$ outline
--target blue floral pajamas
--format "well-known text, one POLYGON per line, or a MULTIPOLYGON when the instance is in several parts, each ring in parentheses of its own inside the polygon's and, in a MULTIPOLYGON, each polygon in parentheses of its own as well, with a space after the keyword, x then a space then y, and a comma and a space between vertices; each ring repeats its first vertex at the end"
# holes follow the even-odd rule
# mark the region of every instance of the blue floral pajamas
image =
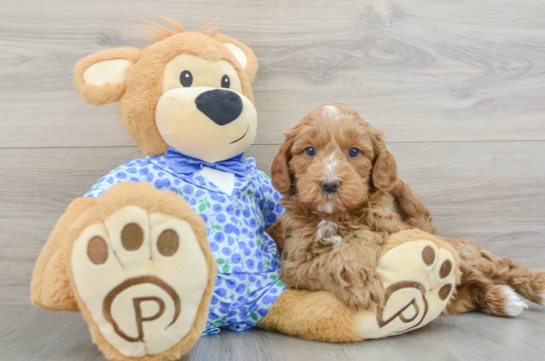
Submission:
POLYGON ((205 221, 208 233, 208 240, 218 265, 218 273, 204 334, 218 333, 220 328, 227 328, 235 331, 239 331, 254 327, 267 312, 273 303, 285 289, 284 284, 278 279, 280 267, 280 258, 275 242, 264 230, 282 216, 284 210, 279 201, 281 196, 272 186, 269 177, 264 173, 256 169, 254 157, 243 159, 246 170, 245 176, 236 176, 234 189, 231 195, 225 193, 213 184, 197 173, 177 175, 162 156, 130 161, 115 169, 102 178, 86 193, 84 197, 98 197, 115 184, 125 181, 146 182, 153 185, 159 190, 169 190, 183 197, 189 204, 205 221))

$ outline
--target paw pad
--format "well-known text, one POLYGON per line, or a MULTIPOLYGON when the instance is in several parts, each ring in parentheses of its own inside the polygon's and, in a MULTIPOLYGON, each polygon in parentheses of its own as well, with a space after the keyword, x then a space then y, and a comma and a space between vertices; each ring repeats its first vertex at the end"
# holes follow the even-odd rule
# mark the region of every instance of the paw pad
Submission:
POLYGON ((95 323, 103 338, 122 354, 129 357, 140 357, 165 351, 180 341, 192 327, 208 281, 208 270, 205 258, 190 224, 182 219, 159 213, 148 213, 139 207, 127 206, 115 212, 103 221, 87 227, 73 244, 71 268, 77 291, 84 305, 92 316, 92 320, 86 318, 90 324, 95 323))
POLYGON ((364 311, 357 316, 358 334, 363 338, 379 338, 403 333, 424 326, 439 315, 446 306, 455 285, 454 262, 453 255, 439 244, 425 239, 420 239, 403 243, 385 253, 382 257, 377 268, 377 273, 382 278, 385 291, 385 301, 383 307, 378 307, 373 311, 364 311))
POLYGON ((121 235, 121 241, 123 246, 126 250, 131 251, 138 250, 142 245, 144 241, 144 233, 141 227, 136 223, 129 223, 123 227, 121 235))
POLYGON ((159 318, 164 314, 166 306, 162 298, 154 296, 137 297, 133 298, 133 303, 135 315, 135 319, 138 332, 137 337, 132 337, 126 334, 113 317, 112 304, 118 295, 129 288, 137 285, 148 284, 156 285, 166 292, 174 302, 175 311, 169 326, 175 322, 180 314, 181 306, 181 301, 178 295, 174 289, 159 278, 152 276, 141 276, 128 279, 116 287, 105 296, 103 303, 103 315, 112 325, 116 333, 125 340, 131 342, 144 341, 144 332, 143 323, 149 321, 153 321, 159 318), (143 317, 142 303, 150 301, 156 303, 158 307, 157 312, 147 317, 143 317))
POLYGON ((448 295, 449 296, 452 289, 452 284, 446 284, 441 287, 438 293, 439 298, 443 301, 447 299, 448 295))
POLYGON ((101 264, 105 263, 108 257, 108 247, 105 240, 99 236, 95 236, 89 240, 87 248, 87 254, 90 260, 95 264, 101 264))
POLYGON ((158 239, 157 246, 159 252, 164 256, 172 256, 177 251, 179 244, 179 237, 175 231, 169 229, 162 232, 158 239))
POLYGON ((435 251, 432 247, 428 246, 426 246, 422 252, 422 259, 424 263, 428 266, 431 266, 435 261, 435 251))
POLYGON ((443 279, 449 276, 452 270, 452 263, 450 260, 445 260, 442 264, 439 273, 440 278, 443 279))

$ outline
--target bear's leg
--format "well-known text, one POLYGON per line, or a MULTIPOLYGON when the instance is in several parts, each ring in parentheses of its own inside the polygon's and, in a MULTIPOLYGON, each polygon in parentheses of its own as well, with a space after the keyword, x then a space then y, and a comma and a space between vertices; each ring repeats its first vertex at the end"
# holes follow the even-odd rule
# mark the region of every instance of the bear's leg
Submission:
POLYGON ((70 205, 65 212, 59 219, 40 255, 36 263, 33 273, 31 284, 31 297, 32 303, 36 306, 47 310, 56 311, 78 311, 78 307, 71 287, 69 281, 64 260, 63 242, 65 239, 69 226, 83 213, 96 204, 96 198, 77 198, 70 205))
POLYGON ((374 305, 371 309, 363 311, 351 310, 329 293, 324 291, 314 292, 299 290, 288 290, 280 295, 258 326, 267 329, 275 330, 304 338, 334 342, 351 342, 369 338, 378 338, 396 335, 422 327, 440 315, 447 305, 460 278, 458 253, 448 244, 439 240, 433 236, 420 230, 409 230, 392 235, 387 242, 377 267, 377 273, 382 280, 385 291, 385 305, 374 305))
POLYGON ((363 339, 355 333, 355 313, 329 292, 323 291, 312 292, 304 290, 288 290, 282 293, 264 317, 257 326, 264 329, 273 330, 307 339, 331 342, 355 342, 363 339))
POLYGON ((93 339, 107 358, 119 361, 137 360, 156 361, 177 359, 189 350, 199 338, 204 328, 216 274, 216 265, 206 238, 206 228, 203 221, 182 198, 169 191, 158 191, 149 184, 126 182, 113 187, 96 200, 96 204, 80 215, 70 226, 63 245, 65 265, 70 285, 78 306, 89 326, 93 339))

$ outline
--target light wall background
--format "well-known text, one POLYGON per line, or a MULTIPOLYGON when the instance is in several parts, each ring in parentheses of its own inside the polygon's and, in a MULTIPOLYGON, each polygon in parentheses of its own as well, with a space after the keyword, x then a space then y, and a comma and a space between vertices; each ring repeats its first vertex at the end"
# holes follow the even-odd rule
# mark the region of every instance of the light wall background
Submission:
POLYGON ((34 263, 52 228, 71 200, 84 194, 95 181, 123 162, 139 157, 140 152, 119 125, 116 104, 98 108, 82 103, 72 84, 72 69, 79 59, 97 51, 121 46, 145 47, 149 40, 137 36, 133 23, 154 20, 153 12, 170 16, 194 31, 220 15, 218 31, 250 45, 257 55, 261 66, 254 84, 259 120, 258 137, 247 154, 256 157, 259 168, 267 172, 282 140, 281 133, 296 124, 310 108, 332 100, 351 104, 374 126, 385 131, 389 149, 396 157, 402 177, 431 211, 439 235, 468 238, 499 255, 511 257, 527 266, 545 268, 545 4, 542 0, 475 0, 276 1, 66 0, 52 1, 0 0, 0 305, 29 305, 29 284, 34 263))

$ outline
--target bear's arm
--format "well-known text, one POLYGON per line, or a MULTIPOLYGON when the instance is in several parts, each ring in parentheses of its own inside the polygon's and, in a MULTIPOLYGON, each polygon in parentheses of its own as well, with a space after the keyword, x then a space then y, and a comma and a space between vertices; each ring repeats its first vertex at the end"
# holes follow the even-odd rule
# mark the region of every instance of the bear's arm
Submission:
POLYGON ((271 237, 275 241, 279 254, 281 255, 284 248, 284 240, 282 227, 281 223, 281 219, 280 219, 270 226, 265 229, 265 230, 271 237))
POLYGON ((85 194, 84 197, 91 197, 96 198, 100 196, 113 186, 124 181, 143 182, 147 181, 146 177, 149 173, 148 169, 151 164, 145 160, 136 159, 138 160, 129 161, 117 167, 106 175, 98 180, 85 194), (146 173, 142 171, 146 169, 146 173))
POLYGON ((281 222, 281 218, 284 213, 284 209, 281 203, 282 195, 273 187, 269 176, 267 176, 264 172, 257 170, 257 179, 260 185, 261 195, 260 194, 261 199, 258 200, 258 204, 263 216, 265 223, 266 231, 274 240, 277 246, 279 253, 281 253, 284 247, 284 243, 281 222))

